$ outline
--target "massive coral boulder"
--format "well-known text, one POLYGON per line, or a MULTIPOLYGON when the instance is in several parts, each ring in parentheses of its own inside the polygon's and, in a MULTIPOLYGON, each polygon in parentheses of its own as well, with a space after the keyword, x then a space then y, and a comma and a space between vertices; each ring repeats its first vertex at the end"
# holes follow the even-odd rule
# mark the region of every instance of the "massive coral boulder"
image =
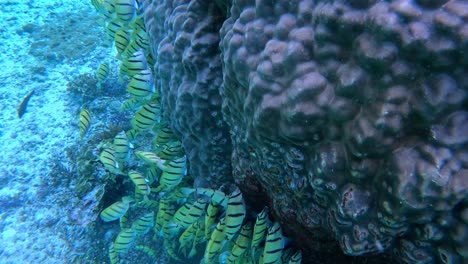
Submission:
POLYGON ((152 1, 146 10, 145 19, 150 31, 165 111, 171 118, 173 127, 182 139, 190 159, 191 171, 200 184, 216 186, 230 179, 231 167, 234 179, 244 192, 251 206, 259 208, 266 203, 274 216, 307 253, 308 258, 331 259, 338 246, 345 254, 356 256, 386 253, 404 263, 461 263, 468 255, 466 240, 468 236, 468 115, 467 102, 468 6, 464 1, 417 0, 381 1, 367 0, 339 1, 285 0, 274 1, 235 0, 231 2, 188 1, 152 1))
POLYGON ((190 174, 195 177, 196 185, 201 186, 219 186, 226 182, 232 181, 230 160, 231 150, 231 144, 228 127, 224 121, 221 111, 222 100, 218 90, 222 83, 222 69, 218 49, 220 37, 218 32, 225 18, 221 15, 216 15, 219 11, 218 6, 210 1, 180 1, 154 1, 146 4, 145 18, 148 31, 152 39, 152 54, 158 59, 155 67, 157 83, 161 90, 162 96, 162 105, 166 119, 172 121, 171 126, 182 142, 190 163, 190 174))

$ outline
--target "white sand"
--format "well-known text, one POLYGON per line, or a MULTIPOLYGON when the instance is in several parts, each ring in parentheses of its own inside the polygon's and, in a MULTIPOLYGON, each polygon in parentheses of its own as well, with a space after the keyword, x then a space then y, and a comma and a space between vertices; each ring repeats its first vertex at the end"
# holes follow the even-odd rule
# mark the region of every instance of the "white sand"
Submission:
POLYGON ((90 17, 98 18, 88 1, 64 0, 8 1, 0 0, 0 110, 0 263, 73 263, 75 257, 83 253, 83 248, 87 241, 79 241, 82 226, 71 223, 68 215, 72 209, 82 203, 68 186, 59 185, 53 189, 46 189, 53 158, 64 156, 64 148, 77 143, 79 139, 77 117, 73 114, 80 106, 68 101, 70 94, 66 91, 68 80, 83 73, 92 72, 102 59, 109 56, 109 50, 98 45, 105 35, 99 26, 90 27, 94 22, 83 23, 83 20, 89 21, 90 17), (22 99, 32 89, 36 90, 28 105, 26 114, 19 120, 16 109, 22 99), (96 38, 96 45, 80 46, 83 31, 96 38), (65 54, 75 49, 76 54, 71 55, 65 54))

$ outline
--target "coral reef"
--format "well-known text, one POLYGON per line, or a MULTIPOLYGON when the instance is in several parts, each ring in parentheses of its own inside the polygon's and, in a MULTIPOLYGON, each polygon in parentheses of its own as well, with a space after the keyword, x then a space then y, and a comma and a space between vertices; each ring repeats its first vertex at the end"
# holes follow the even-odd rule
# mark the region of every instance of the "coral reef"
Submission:
MULTIPOLYGON (((190 163, 190 172, 197 184, 215 187, 230 181, 231 169, 234 180, 244 192, 247 200, 266 201, 276 219, 285 226, 285 234, 299 241, 307 260, 324 259, 331 262, 338 251, 354 256, 386 254, 403 263, 460 263, 468 254, 465 241, 467 237, 467 205, 468 181, 466 68, 467 64, 467 5, 462 1, 372 1, 258 1, 248 0, 207 2, 194 0, 190 1, 146 1, 145 21, 151 40, 150 47, 157 62, 155 68, 157 84, 161 89, 161 103, 177 136, 181 138, 190 163)), ((258 210, 261 204, 250 203, 258 210)))
POLYGON ((221 112, 222 99, 218 91, 222 84, 222 70, 218 47, 220 40, 218 32, 224 19, 221 15, 217 16, 212 15, 221 13, 216 4, 209 1, 154 1, 146 8, 145 16, 148 33, 152 39, 150 45, 153 56, 158 57, 155 65, 156 79, 163 95, 161 103, 167 119, 172 120, 171 127, 182 142, 190 162, 190 173, 194 178, 197 186, 208 186, 215 187, 228 182, 232 182, 230 161, 231 145, 228 128, 221 112))

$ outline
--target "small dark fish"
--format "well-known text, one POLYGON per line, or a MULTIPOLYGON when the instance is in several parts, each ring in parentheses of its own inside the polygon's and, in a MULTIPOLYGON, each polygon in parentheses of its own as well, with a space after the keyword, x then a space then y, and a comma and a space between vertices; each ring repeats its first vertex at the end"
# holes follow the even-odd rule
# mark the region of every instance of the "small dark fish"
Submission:
POLYGON ((27 105, 30 98, 33 94, 34 93, 34 89, 33 89, 23 98, 20 104, 17 109, 18 117, 21 118, 24 114, 26 111, 27 105))

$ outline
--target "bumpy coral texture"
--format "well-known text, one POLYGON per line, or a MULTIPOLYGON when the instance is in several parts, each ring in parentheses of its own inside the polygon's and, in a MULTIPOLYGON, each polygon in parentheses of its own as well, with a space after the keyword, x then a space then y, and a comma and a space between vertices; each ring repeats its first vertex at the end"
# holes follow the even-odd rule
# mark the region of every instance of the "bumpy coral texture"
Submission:
POLYGON ((468 198, 468 116, 467 101, 468 7, 465 1, 421 0, 381 1, 373 0, 328 1, 295 0, 233 0, 224 21, 208 1, 154 1, 147 10, 146 21, 152 33, 154 54, 158 59, 164 107, 184 141, 196 173, 209 180, 212 175, 200 173, 213 172, 223 163, 222 171, 228 170, 230 160, 234 178, 248 197, 265 193, 273 216, 282 223, 287 235, 294 237, 310 257, 331 256, 337 244, 345 254, 353 256, 386 253, 404 263, 461 263, 468 255, 468 198), (212 137, 229 142, 224 124, 219 127, 214 125, 221 117, 219 106, 222 101, 222 115, 229 126, 233 148, 215 157, 205 151, 224 152, 207 143, 212 137), (219 36, 216 32, 222 24, 219 36), (220 51, 216 49, 219 40, 220 51), (210 129, 197 129, 206 126, 210 129))
POLYGON ((190 163, 190 173, 196 180, 197 186, 218 186, 232 179, 230 161, 231 145, 227 126, 223 119, 221 112, 221 100, 219 89, 222 83, 221 64, 219 56, 219 29, 223 21, 223 17, 214 16, 216 5, 210 1, 154 1, 150 4, 148 0, 145 16, 148 31, 152 39, 152 52, 158 60, 155 66, 157 84, 160 88, 162 93, 162 104, 166 120, 172 120, 171 126, 182 141, 190 163))
POLYGON ((467 4, 460 1, 247 1, 233 1, 230 15, 222 29, 222 47, 224 67, 224 113, 232 130, 234 150, 233 160, 234 176, 240 184, 254 176, 268 192, 277 216, 285 222, 293 215, 301 227, 310 230, 321 228, 332 234, 346 254, 354 255, 373 254, 386 251, 407 263, 428 263, 432 262, 457 263, 467 256, 467 200, 468 174, 467 165, 468 115, 466 103, 467 4))

